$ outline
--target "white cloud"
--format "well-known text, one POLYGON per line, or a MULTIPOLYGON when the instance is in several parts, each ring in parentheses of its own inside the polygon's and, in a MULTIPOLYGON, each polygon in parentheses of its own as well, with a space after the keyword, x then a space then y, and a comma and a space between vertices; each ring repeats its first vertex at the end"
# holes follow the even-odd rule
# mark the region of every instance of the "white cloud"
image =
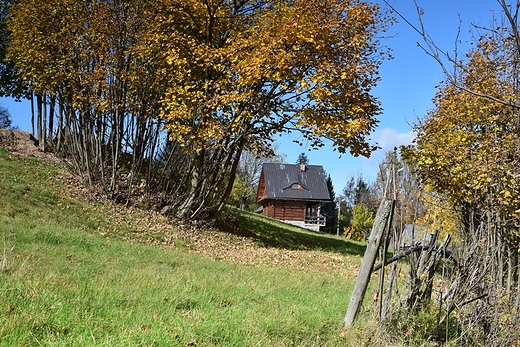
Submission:
POLYGON ((394 147, 398 147, 402 145, 410 145, 415 137, 415 133, 411 130, 405 133, 400 133, 393 129, 388 127, 378 131, 376 131, 374 135, 374 139, 384 152, 391 151, 394 147))

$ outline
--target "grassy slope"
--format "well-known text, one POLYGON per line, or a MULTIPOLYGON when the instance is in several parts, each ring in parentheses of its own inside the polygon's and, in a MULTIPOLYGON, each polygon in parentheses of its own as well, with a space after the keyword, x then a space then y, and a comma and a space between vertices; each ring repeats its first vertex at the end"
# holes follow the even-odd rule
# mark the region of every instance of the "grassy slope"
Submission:
POLYGON ((135 210, 124 210, 107 202, 86 203, 83 190, 65 185, 71 178, 60 165, 16 156, 0 149, 0 303, 0 346, 298 346, 334 346, 357 345, 369 338, 360 330, 341 334, 341 321, 346 310, 363 247, 334 238, 287 228, 278 223, 247 214, 227 218, 226 231, 194 231, 186 227, 177 229, 160 216, 135 210))

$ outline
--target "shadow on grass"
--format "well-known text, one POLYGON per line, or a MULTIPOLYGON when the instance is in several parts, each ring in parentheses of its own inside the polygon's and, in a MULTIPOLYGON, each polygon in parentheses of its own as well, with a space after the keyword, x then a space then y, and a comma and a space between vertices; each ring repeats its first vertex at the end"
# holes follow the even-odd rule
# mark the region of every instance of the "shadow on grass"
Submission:
POLYGON ((314 232, 259 215, 254 213, 242 211, 233 207, 229 207, 217 224, 217 228, 221 231, 252 239, 266 247, 271 247, 292 250, 316 250, 352 255, 363 256, 367 245, 344 239, 327 234, 322 234, 314 232))

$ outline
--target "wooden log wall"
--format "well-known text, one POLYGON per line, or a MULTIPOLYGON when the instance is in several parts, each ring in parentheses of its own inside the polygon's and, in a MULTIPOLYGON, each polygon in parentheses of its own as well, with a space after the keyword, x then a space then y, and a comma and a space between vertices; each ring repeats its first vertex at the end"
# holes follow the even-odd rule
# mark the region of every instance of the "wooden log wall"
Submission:
POLYGON ((305 221, 305 213, 306 205, 305 201, 297 201, 271 200, 265 205, 264 210, 264 214, 265 216, 281 220, 301 221, 305 221))

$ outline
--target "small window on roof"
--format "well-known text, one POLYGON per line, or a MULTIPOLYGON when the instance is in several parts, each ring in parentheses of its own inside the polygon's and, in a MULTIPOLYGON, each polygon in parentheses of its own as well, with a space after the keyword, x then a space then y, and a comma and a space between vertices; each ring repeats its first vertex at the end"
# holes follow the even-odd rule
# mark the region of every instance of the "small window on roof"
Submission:
POLYGON ((295 190, 308 190, 299 183, 296 182, 291 184, 285 188, 282 189, 284 190, 288 189, 295 190))

